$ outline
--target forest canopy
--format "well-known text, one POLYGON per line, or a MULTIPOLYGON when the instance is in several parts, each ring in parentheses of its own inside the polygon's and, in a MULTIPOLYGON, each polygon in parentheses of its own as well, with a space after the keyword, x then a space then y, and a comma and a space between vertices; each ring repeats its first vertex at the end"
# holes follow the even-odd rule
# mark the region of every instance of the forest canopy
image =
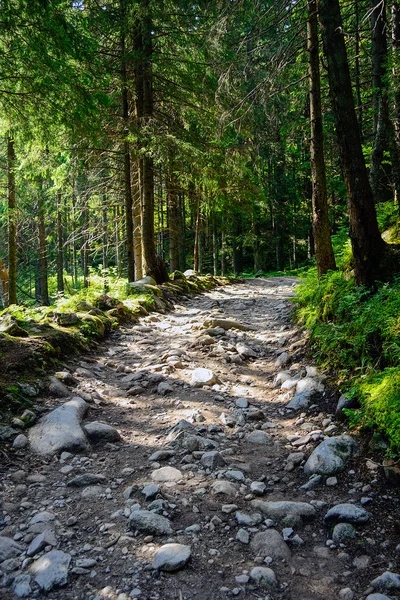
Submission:
POLYGON ((168 273, 190 267, 199 272, 225 273, 261 273, 294 269, 316 263, 319 275, 335 269, 347 234, 353 247, 346 266, 358 285, 371 286, 398 271, 397 239, 400 181, 399 3, 395 0, 342 1, 312 0, 247 1, 122 0, 75 2, 64 0, 3 0, 0 5, 0 146, 1 150, 0 261, 2 306, 34 300, 47 305, 56 297, 90 285, 91 277, 123 277, 133 281, 150 274, 158 283, 168 279, 168 273))

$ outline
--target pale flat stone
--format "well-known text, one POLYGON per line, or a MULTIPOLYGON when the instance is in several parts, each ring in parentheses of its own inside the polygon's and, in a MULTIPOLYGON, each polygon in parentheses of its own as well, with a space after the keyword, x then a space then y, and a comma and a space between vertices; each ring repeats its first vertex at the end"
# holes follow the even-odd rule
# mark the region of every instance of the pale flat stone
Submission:
POLYGON ((55 588, 65 586, 68 582, 68 571, 71 560, 71 556, 63 551, 57 550, 52 550, 41 557, 30 566, 29 570, 33 578, 42 590, 49 591, 55 588))
POLYGON ((160 547, 156 552, 153 559, 152 564, 153 569, 169 572, 177 571, 185 566, 191 557, 191 550, 190 546, 176 543, 170 543, 160 547))
POLYGON ((211 386, 217 382, 217 378, 213 372, 209 369, 201 368, 197 368, 192 372, 190 381, 190 385, 194 387, 201 387, 205 385, 211 386))
POLYGON ((269 445, 273 444, 273 439, 270 435, 265 432, 261 430, 255 430, 249 434, 245 437, 245 441, 248 443, 260 445, 269 445))
POLYGON ((178 469, 173 467, 167 466, 159 469, 155 470, 151 473, 151 478, 155 481, 162 483, 163 482, 168 482, 179 481, 182 477, 182 472, 178 469))
POLYGON ((58 454, 63 451, 78 452, 87 450, 89 446, 86 436, 81 426, 82 419, 88 407, 86 403, 83 399, 76 397, 62 406, 52 411, 41 419, 38 424, 31 428, 29 432, 29 438, 32 451, 40 455, 49 456, 58 454))

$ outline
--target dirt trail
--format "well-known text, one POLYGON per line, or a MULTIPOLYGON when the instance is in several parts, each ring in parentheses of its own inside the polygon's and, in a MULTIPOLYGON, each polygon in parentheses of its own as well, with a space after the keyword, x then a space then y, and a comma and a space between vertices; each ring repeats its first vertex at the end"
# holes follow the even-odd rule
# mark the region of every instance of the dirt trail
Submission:
MULTIPOLYGON (((84 454, 64 453, 61 457, 43 458, 24 448, 15 452, 13 462, 1 470, 2 536, 15 539, 20 548, 1 563, 0 599, 43 597, 30 566, 54 547, 65 553, 68 572, 61 584, 49 583, 48 600, 173 600, 223 600, 233 597, 265 600, 349 600, 365 598, 371 581, 386 570, 396 571, 399 505, 393 490, 386 487, 374 464, 358 453, 349 460, 344 471, 329 478, 323 476, 315 488, 300 489, 309 480, 302 467, 313 449, 325 438, 342 434, 346 428, 327 413, 332 402, 320 386, 319 399, 302 412, 285 408, 294 392, 274 386, 274 378, 282 369, 303 379, 306 372, 318 381, 316 370, 306 361, 304 334, 290 321, 291 302, 297 280, 290 277, 250 280, 186 299, 169 314, 151 314, 136 325, 118 329, 92 353, 64 364, 75 380, 70 394, 83 398, 91 407, 83 422, 101 421, 115 427, 123 437, 119 442, 102 440, 84 454), (355 528, 355 537, 340 544, 331 539, 333 527, 323 523, 328 509, 341 502, 367 508, 370 521, 355 528), (190 546, 191 561, 171 574, 152 568, 155 551, 167 542, 190 546), (130 516, 142 508, 166 518, 173 531, 161 536, 137 527, 130 516), (293 501, 307 503, 307 516, 287 508, 285 514, 270 515, 262 502, 293 501), (196 388, 192 372, 199 368, 211 370, 213 376, 208 385, 196 388), (246 330, 214 328, 220 319, 238 321, 246 330), (27 548, 43 531, 47 531, 40 551, 27 548), (211 325, 205 333, 203 324, 209 320, 211 325), (172 429, 182 419, 188 423, 172 429)), ((48 398, 46 408, 56 408, 67 399, 48 398)))

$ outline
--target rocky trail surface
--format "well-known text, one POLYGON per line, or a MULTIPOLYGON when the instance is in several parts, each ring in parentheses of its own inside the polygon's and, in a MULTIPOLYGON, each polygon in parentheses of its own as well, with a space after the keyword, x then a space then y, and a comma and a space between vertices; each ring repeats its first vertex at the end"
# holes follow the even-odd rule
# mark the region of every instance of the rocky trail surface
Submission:
POLYGON ((170 314, 151 314, 132 326, 119 328, 87 355, 67 362, 51 381, 49 397, 34 388, 24 390, 35 397, 34 426, 13 438, 12 448, 4 453, 0 482, 0 599, 45 597, 50 600, 225 600, 233 597, 263 600, 382 600, 400 595, 399 501, 394 488, 388 487, 373 456, 360 451, 359 442, 346 433, 346 425, 332 414, 333 402, 318 371, 305 360, 306 337, 291 321, 291 300, 297 280, 288 278, 250 280, 182 300, 170 314))

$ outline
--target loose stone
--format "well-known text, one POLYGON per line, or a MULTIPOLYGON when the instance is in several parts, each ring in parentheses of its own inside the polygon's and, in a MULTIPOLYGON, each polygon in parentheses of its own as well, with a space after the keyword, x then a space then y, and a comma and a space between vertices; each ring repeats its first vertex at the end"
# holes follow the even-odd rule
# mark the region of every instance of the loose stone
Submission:
POLYGON ((190 546, 175 543, 172 543, 161 546, 155 553, 152 563, 152 568, 168 572, 176 571, 184 567, 191 557, 191 550, 190 546))

